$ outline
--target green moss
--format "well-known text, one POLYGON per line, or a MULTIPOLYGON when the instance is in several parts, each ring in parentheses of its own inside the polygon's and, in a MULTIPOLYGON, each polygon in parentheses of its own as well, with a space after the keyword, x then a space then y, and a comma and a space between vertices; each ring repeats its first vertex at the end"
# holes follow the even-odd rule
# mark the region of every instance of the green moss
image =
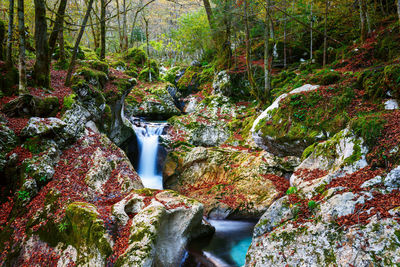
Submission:
MULTIPOLYGON (((149 68, 144 68, 139 74, 138 79, 142 81, 149 81, 149 68)), ((151 70, 151 75, 152 81, 157 81, 159 77, 158 75, 152 67, 151 70)))
POLYGON ((96 83, 100 85, 102 87, 104 87, 108 79, 107 74, 101 71, 100 71, 85 67, 81 67, 75 72, 78 74, 84 77, 85 80, 90 83, 96 83))
POLYGON ((168 69, 164 76, 162 78, 163 80, 171 83, 172 84, 176 85, 175 81, 177 74, 181 69, 181 68, 177 66, 175 67, 168 69))
POLYGON ((92 60, 88 62, 89 65, 92 69, 103 72, 108 75, 109 71, 109 65, 105 62, 98 60, 92 60))
POLYGON ((318 143, 315 143, 311 145, 305 149, 302 155, 301 160, 303 161, 307 158, 314 152, 315 148, 318 143))
POLYGON ((351 121, 350 126, 356 135, 362 137, 368 146, 371 147, 375 146, 378 139, 382 134, 383 129, 386 122, 382 115, 378 113, 379 114, 374 114, 362 115, 355 118, 351 121))
POLYGON ((82 52, 84 57, 83 59, 88 60, 99 60, 98 56, 95 51, 94 51, 87 47, 81 46, 80 47, 80 48, 82 52))
POLYGON ((90 204, 81 202, 76 202, 69 204, 66 210, 66 218, 68 222, 69 228, 66 232, 66 236, 68 243, 73 245, 77 249, 85 247, 96 246, 100 251, 103 256, 108 257, 112 253, 112 249, 105 237, 105 233, 104 222, 98 218, 99 214, 97 212, 96 207, 90 204))
POLYGON ((177 85, 178 90, 184 95, 187 95, 196 90, 199 84, 199 76, 202 71, 200 67, 196 67, 192 66, 188 68, 187 68, 185 72, 178 82, 177 85))
POLYGON ((135 65, 139 67, 143 67, 147 60, 147 56, 145 52, 141 49, 137 48, 132 48, 128 50, 126 56, 125 54, 125 59, 130 61, 135 65))
POLYGON ((360 142, 361 144, 361 140, 357 139, 359 140, 355 140, 354 146, 353 148, 353 152, 351 156, 346 158, 344 161, 344 165, 351 165, 360 160, 362 156, 360 142))
POLYGON ((322 69, 314 74, 311 79, 310 81, 313 83, 321 85, 328 85, 333 84, 339 82, 341 78, 341 74, 339 72, 327 69, 322 69))
POLYGON ((64 99, 63 104, 66 109, 71 109, 72 105, 76 102, 75 99, 76 95, 75 94, 71 94, 69 95, 64 97, 64 99))

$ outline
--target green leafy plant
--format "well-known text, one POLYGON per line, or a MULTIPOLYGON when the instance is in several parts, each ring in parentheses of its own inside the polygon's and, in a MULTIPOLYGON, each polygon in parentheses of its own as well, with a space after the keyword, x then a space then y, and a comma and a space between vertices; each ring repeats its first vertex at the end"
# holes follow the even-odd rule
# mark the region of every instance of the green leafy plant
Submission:
POLYGON ((289 187, 289 188, 286 193, 288 195, 292 194, 296 194, 297 192, 297 188, 295 187, 289 187))
POLYGON ((18 198, 22 200, 23 201, 24 201, 30 197, 29 192, 24 190, 21 191, 21 190, 17 192, 18 196, 18 198))
POLYGON ((58 224, 58 228, 60 232, 64 232, 67 228, 68 226, 68 222, 64 221, 66 222, 63 222, 58 224))
POLYGON ((312 200, 308 202, 308 207, 310 210, 314 210, 317 206, 317 203, 314 201, 312 200))

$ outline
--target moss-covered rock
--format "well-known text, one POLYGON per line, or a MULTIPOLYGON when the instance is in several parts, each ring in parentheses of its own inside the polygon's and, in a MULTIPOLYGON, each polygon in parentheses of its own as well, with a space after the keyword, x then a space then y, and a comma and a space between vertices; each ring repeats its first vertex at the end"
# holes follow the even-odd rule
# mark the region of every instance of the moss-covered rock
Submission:
POLYGON ((325 69, 324 69, 317 72, 312 76, 311 81, 311 82, 315 84, 326 85, 334 84, 338 82, 341 78, 341 74, 338 72, 333 70, 325 69))
POLYGON ((100 88, 103 88, 108 80, 108 76, 105 72, 94 69, 93 69, 86 67, 82 67, 76 70, 76 74, 83 77, 88 83, 93 85, 96 86, 100 86, 100 88))
POLYGON ((173 116, 181 114, 180 110, 175 106, 174 100, 168 91, 168 87, 172 85, 166 83, 155 83, 157 84, 152 84, 147 87, 142 87, 140 86, 133 89, 126 99, 126 104, 125 109, 128 116, 143 117, 150 119, 167 119, 173 116))
POLYGON ((132 48, 128 50, 127 53, 124 58, 127 60, 132 62, 135 66, 139 67, 143 67, 147 60, 147 56, 145 52, 141 49, 137 48, 132 48))
POLYGON ((12 117, 30 117, 34 116, 39 117, 55 117, 59 110, 59 101, 57 97, 48 96, 50 97, 41 98, 31 95, 24 95, 15 99, 4 105, 2 111, 8 115, 12 117))
POLYGON ((158 73, 151 67, 150 72, 148 66, 139 73, 138 78, 138 79, 142 81, 146 81, 149 82, 150 80, 150 74, 151 72, 151 81, 157 81, 159 77, 158 73))

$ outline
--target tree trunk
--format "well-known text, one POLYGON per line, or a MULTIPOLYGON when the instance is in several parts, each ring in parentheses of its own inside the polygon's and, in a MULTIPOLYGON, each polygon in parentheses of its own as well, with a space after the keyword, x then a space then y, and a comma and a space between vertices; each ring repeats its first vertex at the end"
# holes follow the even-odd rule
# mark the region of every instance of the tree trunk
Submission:
POLYGON ((313 0, 311 0, 310 7, 310 56, 311 62, 312 64, 313 54, 313 0))
POLYGON ((400 0, 397 0, 397 11, 399 19, 400 22, 400 0))
POLYGON ((19 44, 19 94, 22 95, 29 93, 26 87, 27 84, 26 79, 26 72, 25 51, 25 35, 24 14, 24 0, 18 0, 18 26, 20 43, 19 44))
POLYGON ((67 0, 61 0, 60 3, 56 16, 56 20, 54 24, 53 29, 50 35, 49 40, 49 51, 50 57, 54 52, 57 39, 59 36, 59 32, 63 30, 62 28, 63 26, 65 12, 67 4, 67 0))
POLYGON ((61 27, 59 33, 59 58, 60 62, 65 62, 66 60, 65 50, 64 43, 64 35, 63 26, 63 22, 61 22, 61 27))
POLYGON ((46 88, 50 88, 50 69, 49 50, 47 38, 46 8, 44 0, 34 0, 35 8, 35 32, 36 54, 36 60, 34 68, 34 76, 35 84, 46 88))
POLYGON ((9 19, 8 28, 7 45, 6 60, 7 64, 12 65, 12 38, 13 34, 14 18, 14 0, 9 0, 9 19))
POLYGON ((327 65, 326 64, 327 50, 327 21, 329 5, 329 0, 326 0, 325 5, 325 10, 324 27, 324 39, 323 56, 323 66, 327 65))
POLYGON ((125 50, 127 50, 128 43, 127 34, 127 15, 126 0, 123 0, 123 47, 121 47, 125 50))
POLYGON ((244 6, 244 19, 245 25, 246 45, 246 69, 251 90, 256 97, 259 98, 259 96, 257 92, 256 93, 256 88, 252 72, 251 53, 250 33, 249 29, 248 12, 248 4, 247 0, 244 0, 243 4, 244 6))
POLYGON ((105 1, 107 0, 101 0, 101 19, 100 17, 101 23, 100 21, 101 27, 101 46, 100 55, 100 59, 103 60, 105 59, 106 49, 106 22, 105 18, 106 10, 106 5, 105 1))
POLYGON ((365 9, 364 0, 359 0, 360 19, 361 37, 361 42, 363 42, 366 40, 367 34, 366 18, 365 9))
MULTIPOLYGON (((284 68, 288 67, 287 66, 287 43, 286 45, 287 41, 287 17, 285 13, 284 15, 284 40, 283 44, 284 46, 283 50, 284 56, 284 68)), ((285 10, 287 8, 286 4, 286 0, 284 2, 284 6, 285 10)))
MULTIPOLYGON (((77 56, 78 48, 79 50, 79 45, 81 40, 91 11, 94 0, 90 0, 88 5, 86 13, 82 23, 81 28, 78 35, 77 40, 76 40, 73 52, 69 66, 67 75, 65 83, 66 86, 70 86, 72 74, 77 56)), ((18 0, 20 1, 22 0, 18 0)))
POLYGON ((270 77, 270 54, 269 50, 270 50, 269 46, 270 30, 270 7, 271 5, 270 0, 266 0, 266 5, 265 26, 265 34, 264 38, 265 40, 264 61, 264 70, 265 74, 264 79, 264 91, 265 99, 269 100, 271 88, 270 77))
POLYGON ((211 29, 213 29, 214 22, 213 21, 213 15, 211 7, 209 0, 203 0, 203 2, 207 16, 209 24, 211 29))
POLYGON ((151 70, 151 66, 149 50, 149 36, 148 25, 148 21, 145 17, 144 19, 145 23, 146 36, 146 40, 147 56, 148 60, 147 64, 148 62, 149 78, 149 82, 152 82, 151 70))
POLYGON ((116 0, 117 14, 118 30, 119 38, 120 52, 122 51, 123 43, 123 35, 121 31, 121 28, 120 13, 119 0, 116 0))

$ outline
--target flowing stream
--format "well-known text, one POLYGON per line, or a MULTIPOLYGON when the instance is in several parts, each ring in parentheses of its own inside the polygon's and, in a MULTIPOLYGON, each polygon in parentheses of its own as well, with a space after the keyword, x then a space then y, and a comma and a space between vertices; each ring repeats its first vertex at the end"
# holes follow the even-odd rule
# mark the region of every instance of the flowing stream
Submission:
MULTIPOLYGON (((210 220, 209 222, 217 229, 211 240, 194 242, 190 245, 194 251, 201 254, 208 262, 217 267, 222 267, 243 266, 245 263, 245 257, 248 249, 251 243, 252 234, 255 223, 244 221, 218 220, 210 220)), ((163 189, 161 170, 158 156, 159 154, 159 138, 163 133, 166 123, 150 122, 136 122, 134 127, 137 138, 138 144, 139 159, 137 168, 137 172, 141 178, 143 184, 146 188, 159 189, 163 189)), ((184 258, 182 266, 194 266, 191 264, 185 264, 184 258)), ((197 260, 196 266, 200 266, 197 260)))

